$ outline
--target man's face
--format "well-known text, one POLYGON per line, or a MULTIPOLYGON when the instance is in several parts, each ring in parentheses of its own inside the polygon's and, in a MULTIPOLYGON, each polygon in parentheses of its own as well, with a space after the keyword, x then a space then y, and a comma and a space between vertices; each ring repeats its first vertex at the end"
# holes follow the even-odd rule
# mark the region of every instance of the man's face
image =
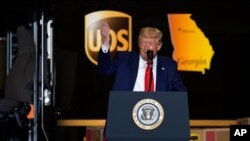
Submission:
POLYGON ((146 52, 148 51, 146 50, 152 50, 155 58, 155 55, 156 57, 157 51, 159 51, 162 45, 162 43, 159 43, 158 39, 156 38, 151 38, 141 37, 139 40, 140 55, 141 55, 144 60, 148 61, 146 52))

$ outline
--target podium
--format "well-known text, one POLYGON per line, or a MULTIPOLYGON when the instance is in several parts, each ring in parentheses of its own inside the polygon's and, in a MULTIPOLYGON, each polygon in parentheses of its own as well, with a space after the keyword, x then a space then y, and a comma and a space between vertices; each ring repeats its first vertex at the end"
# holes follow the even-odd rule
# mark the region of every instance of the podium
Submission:
POLYGON ((188 106, 188 101, 187 92, 145 92, 111 91, 109 97, 108 114, 105 129, 105 135, 108 141, 189 141, 190 137, 189 113, 188 106))

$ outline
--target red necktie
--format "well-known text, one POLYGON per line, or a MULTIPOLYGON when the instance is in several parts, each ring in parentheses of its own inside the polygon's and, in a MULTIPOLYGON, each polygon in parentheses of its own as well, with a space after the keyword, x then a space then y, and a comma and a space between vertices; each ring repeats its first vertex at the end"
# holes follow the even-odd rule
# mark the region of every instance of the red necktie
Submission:
POLYGON ((153 72, 150 71, 152 71, 151 66, 152 68, 152 62, 147 62, 147 66, 145 74, 145 91, 148 92, 153 92, 154 90, 154 83, 153 72), (150 78, 151 79, 151 83, 150 80, 150 78), (151 78, 150 77, 151 74, 151 78))

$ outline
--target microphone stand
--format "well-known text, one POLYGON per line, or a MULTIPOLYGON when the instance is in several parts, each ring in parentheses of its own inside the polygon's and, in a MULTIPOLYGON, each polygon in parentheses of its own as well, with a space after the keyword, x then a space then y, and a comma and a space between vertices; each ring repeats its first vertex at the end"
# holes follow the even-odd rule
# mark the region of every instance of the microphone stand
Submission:
POLYGON ((149 89, 148 91, 150 91, 151 87, 151 85, 153 77, 152 78, 153 74, 153 57, 154 59, 153 55, 153 51, 149 50, 145 53, 147 53, 147 56, 150 61, 150 76, 149 89))
POLYGON ((150 91, 151 87, 151 85, 153 77, 152 78, 153 74, 153 61, 151 59, 150 64, 150 76, 149 89, 148 91, 150 91))

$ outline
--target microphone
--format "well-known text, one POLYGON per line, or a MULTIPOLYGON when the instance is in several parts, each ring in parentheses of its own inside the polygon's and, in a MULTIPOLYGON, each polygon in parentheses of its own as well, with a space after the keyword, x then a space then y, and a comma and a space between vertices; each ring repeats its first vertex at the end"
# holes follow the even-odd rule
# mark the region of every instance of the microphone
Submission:
POLYGON ((154 59, 153 51, 151 50, 147 50, 146 55, 147 53, 147 58, 149 59, 151 64, 150 69, 150 74, 149 87, 148 91, 150 91, 151 87, 151 85, 153 77, 153 72, 152 68, 153 70, 152 64, 153 66, 153 57, 154 59))
POLYGON ((153 51, 151 50, 147 50, 146 55, 147 53, 147 58, 151 61, 152 61, 154 56, 153 55, 153 51))

